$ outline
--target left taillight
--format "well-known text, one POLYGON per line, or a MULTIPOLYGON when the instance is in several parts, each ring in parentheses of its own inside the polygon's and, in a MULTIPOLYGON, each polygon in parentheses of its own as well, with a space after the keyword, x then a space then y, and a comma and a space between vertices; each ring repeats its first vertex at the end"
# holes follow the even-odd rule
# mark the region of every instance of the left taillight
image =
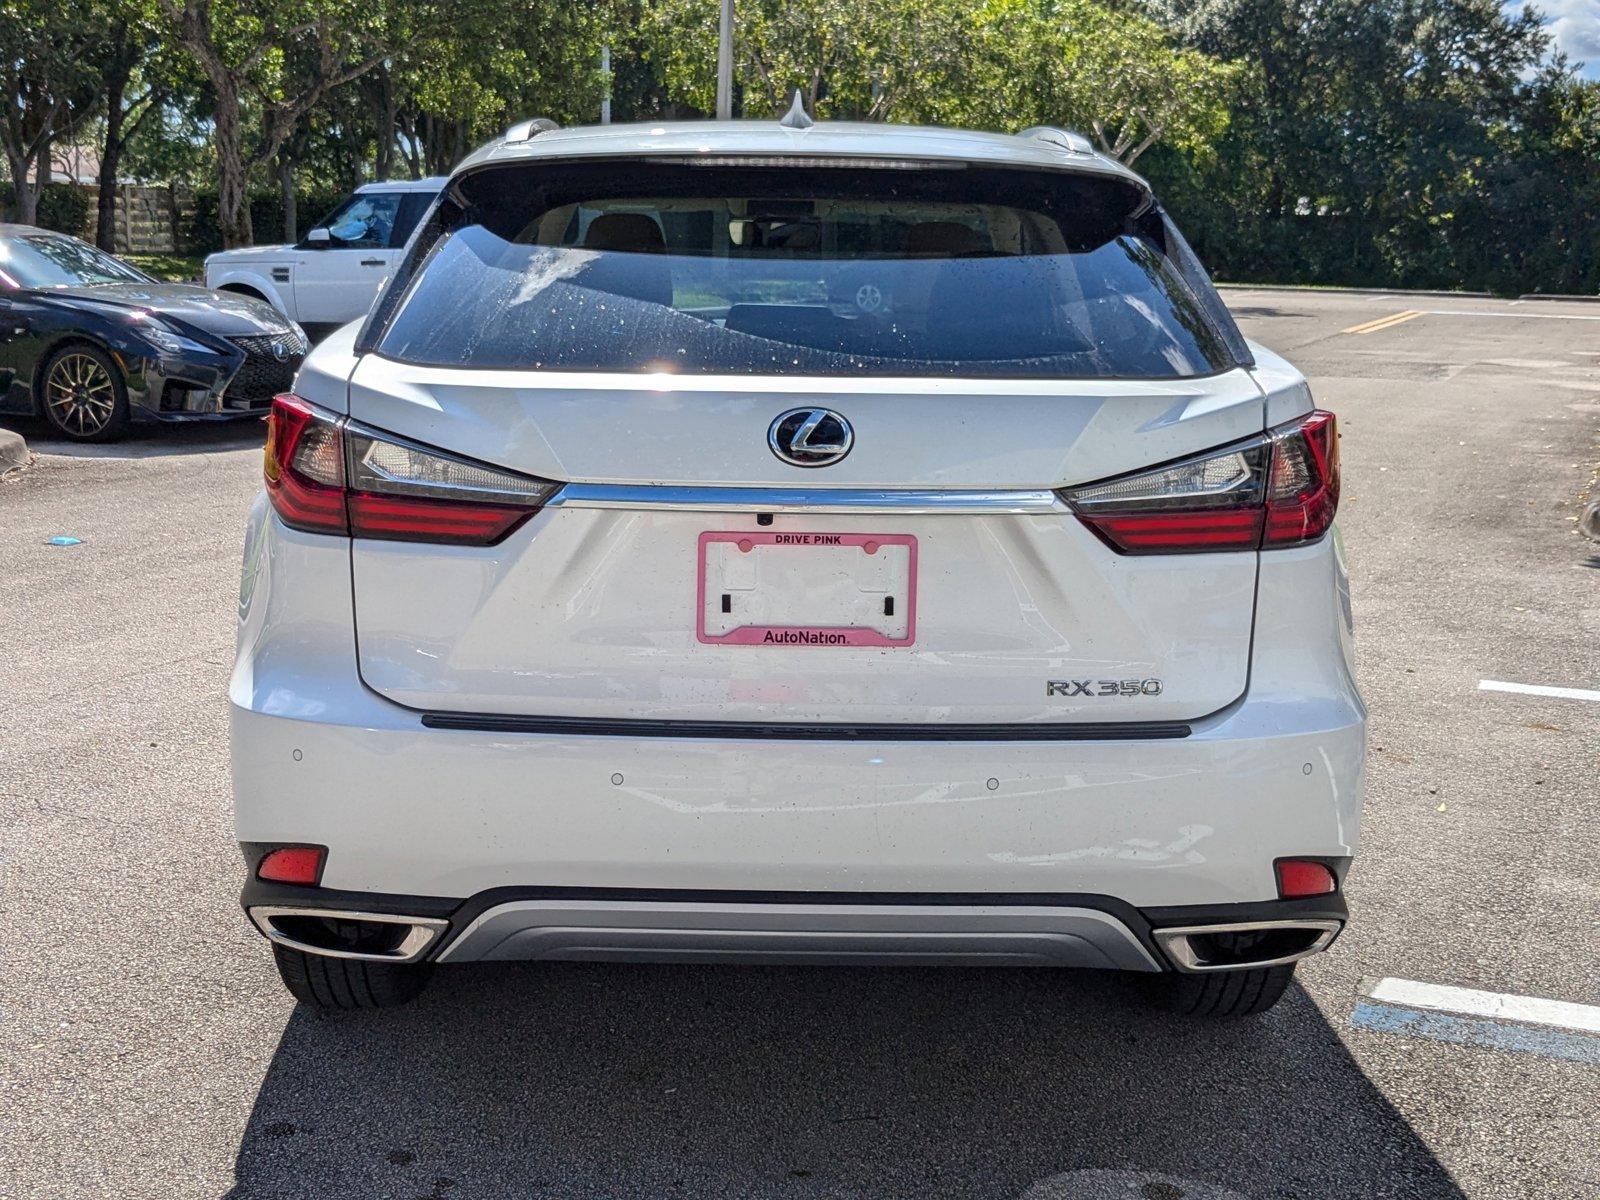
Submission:
POLYGON ((501 540, 538 511, 559 485, 439 451, 322 412, 297 396, 277 396, 270 411, 263 473, 269 498, 284 524, 306 531, 378 539, 488 546, 501 540))
POLYGON ((263 471, 266 491, 281 520, 292 528, 318 533, 349 534, 349 525, 345 501, 344 451, 339 423, 296 396, 282 395, 275 398, 268 416, 263 471))
POLYGON ((1058 492, 1083 522, 1116 552, 1129 555, 1209 552, 1282 548, 1316 540, 1333 524, 1339 494, 1339 464, 1336 423, 1332 413, 1319 410, 1251 439, 1152 469, 1058 492))

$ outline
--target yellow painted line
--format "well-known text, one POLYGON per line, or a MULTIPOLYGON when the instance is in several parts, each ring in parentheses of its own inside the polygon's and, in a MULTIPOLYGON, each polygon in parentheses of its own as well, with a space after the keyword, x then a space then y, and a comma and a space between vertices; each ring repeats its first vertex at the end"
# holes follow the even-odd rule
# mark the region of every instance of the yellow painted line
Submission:
POLYGON ((1423 310, 1408 310, 1377 326, 1373 331, 1384 330, 1424 315, 1423 310))
POLYGON ((1347 334, 1363 334, 1383 330, 1416 318, 1425 314, 1420 310, 1406 310, 1399 313, 1393 314, 1344 329, 1340 333, 1347 334))

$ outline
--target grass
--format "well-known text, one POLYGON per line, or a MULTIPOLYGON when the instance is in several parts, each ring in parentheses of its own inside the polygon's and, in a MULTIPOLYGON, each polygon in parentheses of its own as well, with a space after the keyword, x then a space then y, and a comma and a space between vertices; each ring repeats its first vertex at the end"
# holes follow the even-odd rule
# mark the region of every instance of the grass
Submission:
POLYGON ((129 254, 124 256, 126 260, 141 270, 157 279, 174 282, 198 282, 203 272, 203 257, 174 254, 129 254))

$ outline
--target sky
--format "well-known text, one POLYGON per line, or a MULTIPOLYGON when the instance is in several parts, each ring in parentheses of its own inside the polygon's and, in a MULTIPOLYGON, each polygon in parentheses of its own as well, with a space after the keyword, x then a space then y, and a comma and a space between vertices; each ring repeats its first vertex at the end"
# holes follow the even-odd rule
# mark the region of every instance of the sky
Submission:
MULTIPOLYGON (((1564 52, 1571 61, 1584 61, 1583 74, 1589 78, 1600 79, 1600 0, 1534 0, 1531 6, 1541 13, 1553 35, 1557 48, 1564 52)), ((1527 6, 1522 0, 1504 0, 1504 7, 1509 10, 1519 10, 1527 6)))

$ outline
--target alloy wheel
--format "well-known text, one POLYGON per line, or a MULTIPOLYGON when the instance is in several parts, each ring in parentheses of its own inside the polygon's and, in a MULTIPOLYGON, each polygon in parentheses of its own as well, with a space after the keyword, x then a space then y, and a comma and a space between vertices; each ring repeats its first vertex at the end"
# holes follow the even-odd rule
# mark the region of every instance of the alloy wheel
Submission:
POLYGON ((51 369, 46 385, 46 402, 53 420, 62 430, 82 436, 91 436, 104 430, 111 421, 115 410, 116 396, 114 381, 104 365, 88 354, 70 352, 58 359, 51 369))

